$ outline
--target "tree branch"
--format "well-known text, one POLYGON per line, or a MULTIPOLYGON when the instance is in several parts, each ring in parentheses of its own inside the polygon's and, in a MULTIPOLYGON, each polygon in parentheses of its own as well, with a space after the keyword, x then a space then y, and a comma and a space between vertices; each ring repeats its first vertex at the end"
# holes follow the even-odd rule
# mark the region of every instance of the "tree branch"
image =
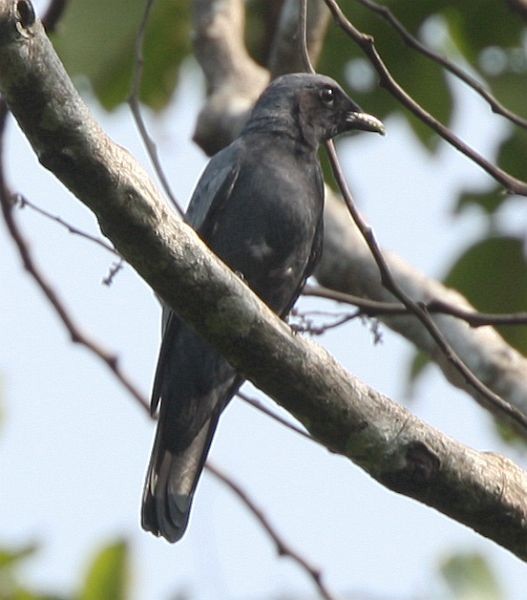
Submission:
POLYGON ((77 94, 38 22, 34 22, 29 11, 21 8, 28 0, 0 0, 0 89, 40 160, 98 217, 99 224, 119 252, 166 302, 222 352, 235 368, 290 411, 304 424, 310 433, 333 451, 347 456, 388 488, 418 499, 487 536, 527 561, 527 474, 505 458, 472 450, 426 425, 402 407, 352 377, 319 346, 291 333, 291 329, 267 308, 230 270, 211 254, 195 233, 169 210, 137 161, 105 135, 77 94))
POLYGON ((212 155, 228 144, 242 127, 253 104, 269 81, 269 73, 254 62, 247 52, 244 41, 244 0, 193 0, 194 47, 196 56, 205 74, 207 85, 207 101, 199 114, 193 139, 208 155, 212 155))
POLYGON ((147 26, 154 3, 154 0, 147 0, 142 20, 137 33, 135 43, 135 50, 134 73, 128 102, 137 128, 158 178, 166 194, 176 211, 182 216, 183 212, 180 204, 173 193, 166 177, 159 158, 156 145, 150 136, 143 118, 140 105, 140 90, 143 74, 144 61, 143 50, 144 38, 147 26))
POLYGON ((283 5, 277 30, 274 37, 268 64, 272 79, 282 74, 290 72, 300 72, 306 70, 306 62, 302 55, 301 48, 304 44, 302 42, 302 30, 299 26, 301 7, 304 6, 307 13, 305 32, 306 40, 310 61, 315 65, 322 50, 323 42, 331 16, 329 11, 322 0, 286 0, 283 5))

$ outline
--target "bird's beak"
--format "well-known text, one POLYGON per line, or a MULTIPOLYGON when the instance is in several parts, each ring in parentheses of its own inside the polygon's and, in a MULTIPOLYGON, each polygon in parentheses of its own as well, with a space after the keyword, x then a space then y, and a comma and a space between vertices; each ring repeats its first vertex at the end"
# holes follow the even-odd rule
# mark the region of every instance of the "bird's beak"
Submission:
POLYGON ((345 118, 345 122, 348 130, 360 130, 380 133, 381 135, 385 135, 385 129, 383 123, 375 117, 359 110, 360 111, 351 111, 346 113, 345 118))

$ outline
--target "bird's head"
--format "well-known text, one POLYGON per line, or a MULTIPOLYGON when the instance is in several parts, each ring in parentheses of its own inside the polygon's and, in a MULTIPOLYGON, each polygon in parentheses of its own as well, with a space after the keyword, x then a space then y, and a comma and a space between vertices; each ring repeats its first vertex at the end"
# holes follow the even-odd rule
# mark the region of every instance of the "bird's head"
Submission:
POLYGON ((300 73, 284 75, 274 80, 262 94, 256 104, 248 124, 249 128, 282 131, 299 137, 310 146, 317 147, 322 142, 342 133, 355 130, 369 131, 384 134, 384 125, 375 117, 363 112, 357 104, 353 102, 337 82, 327 76, 300 73))

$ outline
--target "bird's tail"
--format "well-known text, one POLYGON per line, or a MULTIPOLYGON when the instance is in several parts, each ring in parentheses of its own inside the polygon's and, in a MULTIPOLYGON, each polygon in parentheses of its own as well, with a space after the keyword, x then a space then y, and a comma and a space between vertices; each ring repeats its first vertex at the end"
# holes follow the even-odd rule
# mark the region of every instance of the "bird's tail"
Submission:
POLYGON ((161 427, 158 428, 144 487, 142 506, 142 528, 162 537, 173 543, 181 539, 187 527, 193 496, 210 447, 219 416, 219 412, 206 421, 198 434, 186 449, 175 451, 167 448, 163 441, 161 427))

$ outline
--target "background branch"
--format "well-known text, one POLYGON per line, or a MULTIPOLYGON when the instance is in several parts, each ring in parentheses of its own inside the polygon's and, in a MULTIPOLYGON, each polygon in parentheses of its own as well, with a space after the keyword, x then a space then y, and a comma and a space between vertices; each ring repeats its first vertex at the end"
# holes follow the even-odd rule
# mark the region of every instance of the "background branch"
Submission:
POLYGON ((271 53, 268 63, 268 68, 271 74, 271 79, 288 72, 301 72, 306 70, 306 62, 300 50, 302 46, 301 29, 299 31, 299 22, 301 18, 300 9, 302 5, 306 6, 307 12, 306 27, 305 32, 310 61, 316 64, 320 55, 331 14, 322 0, 286 0, 283 5, 280 18, 271 49, 271 53))
MULTIPOLYGON (((320 286, 311 286, 307 285, 301 293, 305 296, 310 296, 328 299, 354 306, 359 309, 359 314, 372 317, 377 317, 381 315, 396 316, 409 315, 410 311, 402 303, 377 301, 334 290, 320 286)), ((456 317, 464 321, 474 328, 486 326, 505 325, 527 325, 527 313, 498 314, 486 313, 464 309, 440 300, 432 300, 425 305, 427 311, 431 314, 444 314, 456 317)))
POLYGON ((196 57, 204 71, 207 87, 207 100, 199 114, 193 139, 208 155, 212 155, 228 144, 242 127, 248 112, 269 81, 269 73, 252 59, 247 52, 244 40, 244 30, 245 12, 243 0, 194 0, 193 5, 194 46, 196 57))

